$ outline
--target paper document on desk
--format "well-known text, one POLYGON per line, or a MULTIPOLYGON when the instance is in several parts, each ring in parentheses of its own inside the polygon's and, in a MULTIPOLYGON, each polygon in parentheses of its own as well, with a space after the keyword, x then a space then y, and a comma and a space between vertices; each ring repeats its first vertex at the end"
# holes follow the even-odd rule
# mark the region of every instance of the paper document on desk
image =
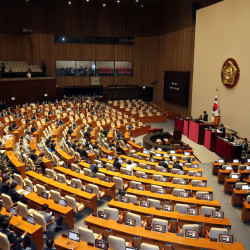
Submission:
POLYGON ((20 189, 16 192, 19 194, 23 192, 24 191, 26 191, 24 189, 20 189))
POLYGON ((27 191, 26 190, 23 194, 24 194, 25 197, 26 195, 30 193, 27 191))

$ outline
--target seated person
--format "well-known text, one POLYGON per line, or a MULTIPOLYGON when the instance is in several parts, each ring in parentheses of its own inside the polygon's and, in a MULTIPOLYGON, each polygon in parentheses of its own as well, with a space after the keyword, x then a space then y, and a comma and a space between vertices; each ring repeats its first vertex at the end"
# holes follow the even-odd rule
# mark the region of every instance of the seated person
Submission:
POLYGON ((48 145, 52 140, 52 136, 48 136, 50 137, 46 139, 45 144, 47 147, 48 145))
POLYGON ((203 112, 204 116, 203 114, 203 119, 201 120, 205 121, 208 121, 208 116, 206 111, 203 112))
POLYGON ((242 144, 242 150, 243 152, 247 152, 248 150, 248 145, 247 138, 244 138, 244 140, 242 144))
POLYGON ((42 174, 46 174, 46 170, 45 172, 46 167, 43 160, 44 155, 45 154, 41 153, 36 160, 36 162, 35 163, 41 167, 41 170, 42 174))
POLYGON ((219 128, 219 130, 223 133, 225 133, 225 129, 224 124, 221 124, 219 128))
POLYGON ((122 167, 118 159, 118 157, 114 157, 113 167, 117 168, 115 169, 119 171, 120 171, 121 166, 122 167))
POLYGON ((1 229, 1 225, 4 220, 10 220, 11 218, 11 214, 9 215, 2 215, 1 213, 3 206, 1 201, 0 204, 0 227, 1 229))
POLYGON ((69 126, 69 128, 67 132, 67 134, 72 135, 70 134, 74 133, 73 127, 71 126, 69 126))
POLYGON ((34 127, 34 123, 31 128, 31 133, 33 133, 37 130, 35 126, 34 127))
POLYGON ((42 207, 42 211, 39 211, 39 213, 43 215, 46 221, 46 223, 52 222, 48 225, 48 230, 53 231, 54 229, 56 233, 57 232, 61 230, 62 229, 61 226, 63 221, 63 217, 62 216, 58 217, 55 217, 53 213, 48 211, 49 206, 47 204, 43 204, 42 207), (53 222, 51 221, 56 220, 53 222))
POLYGON ((11 198, 13 203, 17 203, 18 201, 23 202, 24 198, 24 197, 23 193, 22 195, 18 194, 17 190, 16 192, 17 185, 18 184, 13 182, 10 186, 10 191, 9 189, 8 194, 11 198))
POLYGON ((166 163, 165 158, 162 158, 160 162, 158 164, 159 166, 163 166, 164 168, 168 168, 168 164, 166 163))
POLYGON ((135 169, 136 165, 134 163, 133 164, 131 160, 128 160, 127 164, 126 165, 126 170, 131 171, 133 171, 135 169))
POLYGON ((236 144, 234 145, 239 145, 237 146, 241 145, 241 141, 239 136, 236 136, 236 139, 234 143, 236 144))
POLYGON ((36 161, 38 157, 35 153, 36 153, 36 149, 34 149, 30 152, 29 157, 32 161, 36 161))
POLYGON ((124 154, 125 153, 122 147, 121 148, 121 144, 118 142, 116 146, 116 152, 119 153, 124 154))
POLYGON ((97 166, 94 164, 90 164, 90 169, 92 173, 96 174, 97 173, 99 169, 98 166, 97 166))
POLYGON ((232 134, 230 134, 228 140, 230 142, 234 142, 234 138, 232 134))
POLYGON ((47 116, 46 115, 45 120, 46 123, 50 121, 49 117, 47 116))
POLYGON ((56 250, 55 244, 53 239, 51 238, 50 238, 46 240, 46 246, 48 246, 42 249, 44 250, 56 250))
POLYGON ((3 176, 2 178, 2 182, 0 184, 0 194, 5 193, 3 194, 8 194, 8 192, 10 189, 10 184, 8 183, 9 177, 10 176, 3 176))
POLYGON ((180 170, 183 170, 183 167, 180 165, 178 164, 181 162, 178 161, 177 160, 173 166, 173 168, 176 168, 180 170))
POLYGON ((2 228, 1 232, 7 236, 10 243, 11 244, 13 244, 12 247, 13 250, 18 250, 23 249, 22 247, 26 248, 26 247, 30 245, 30 239, 27 235, 27 232, 24 232, 24 233, 20 238, 17 232, 14 232, 9 229, 10 227, 10 221, 11 220, 7 219, 2 222, 2 228))

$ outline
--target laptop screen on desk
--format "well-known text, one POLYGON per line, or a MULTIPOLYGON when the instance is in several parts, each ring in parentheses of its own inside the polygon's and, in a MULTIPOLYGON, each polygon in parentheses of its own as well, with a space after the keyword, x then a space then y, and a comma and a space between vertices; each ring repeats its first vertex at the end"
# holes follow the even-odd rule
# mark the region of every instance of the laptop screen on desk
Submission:
POLYGON ((78 242, 80 242, 80 234, 78 233, 74 233, 76 232, 69 231, 69 236, 67 237, 71 240, 78 242))
POLYGON ((176 153, 175 150, 170 150, 170 154, 175 154, 176 153))
POLYGON ((112 160, 112 156, 108 155, 108 160, 112 160))
POLYGON ((233 179, 237 179, 241 176, 238 174, 231 174, 231 178, 233 179))
POLYGON ((165 211, 169 212, 173 212, 173 205, 169 204, 165 204, 162 206, 162 210, 165 211))
POLYGON ((212 214, 212 218, 224 219, 224 212, 220 211, 213 211, 212 214))
POLYGON ((224 163, 224 160, 223 159, 219 159, 218 162, 219 163, 224 163))
POLYGON ((175 156, 173 156, 172 159, 175 160, 178 158, 175 156))
POLYGON ((12 207, 10 209, 10 213, 15 216, 19 215, 18 214, 18 210, 16 208, 12 207))
POLYGON ((195 174, 194 172, 194 177, 202 177, 202 172, 196 172, 195 174))
POLYGON ((32 215, 27 215, 27 222, 29 222, 31 224, 35 225, 35 217, 31 216, 32 215))
POLYGON ((85 192, 92 194, 93 193, 93 189, 90 187, 86 186, 85 188, 85 192))
POLYGON ((147 150, 143 150, 143 154, 148 154, 148 151, 147 150))
POLYGON ((157 152, 156 157, 161 157, 161 155, 162 154, 158 153, 157 152))
POLYGON ((32 190, 31 186, 27 185, 26 186, 26 191, 31 192, 32 192, 32 190))
POLYGON ((95 248, 101 249, 108 250, 108 242, 103 240, 98 240, 97 238, 95 241, 95 248))
POLYGON ((144 191, 144 186, 141 184, 136 184, 136 189, 142 191, 144 191))
POLYGON ((239 163, 239 160, 237 159, 233 159, 233 163, 239 163))
POLYGON ((129 203, 129 201, 128 197, 122 196, 119 197, 119 202, 128 203, 129 203))
POLYGON ((188 216, 189 215, 198 216, 199 210, 195 208, 188 208, 187 211, 188 216))
POLYGON ((244 190, 248 190, 249 188, 250 187, 246 184, 247 185, 242 185, 242 188, 240 189, 244 190))
POLYGON ((65 199, 60 198, 59 201, 59 205, 66 207, 67 205, 67 203, 65 199))
POLYGON ((165 233, 166 229, 166 226, 165 225, 153 224, 152 232, 153 231, 163 233, 165 233))
POLYGON ((166 192, 164 188, 157 188, 156 191, 156 193, 161 194, 166 194, 166 192))
POLYGON ((233 242, 233 235, 228 235, 220 234, 219 237, 219 242, 224 243, 228 243, 232 244, 233 242))
POLYGON ((103 181, 107 182, 111 182, 111 178, 107 176, 105 176, 104 178, 103 176, 103 181))
POLYGON ((159 181, 162 182, 167 182, 167 178, 165 177, 159 177, 159 181))
POLYGON ((226 166, 226 170, 232 170, 233 169, 232 166, 226 166))
POLYGON ((129 218, 125 218, 124 221, 124 225, 135 227, 135 225, 136 221, 133 219, 129 218))
POLYGON ((48 199, 48 193, 44 192, 42 192, 42 196, 44 199, 48 199))
POLYGON ((179 197, 186 198, 190 197, 189 196, 189 193, 185 191, 181 191, 180 193, 179 191, 179 197))
POLYGON ((143 207, 149 208, 150 206, 150 205, 149 201, 145 200, 140 200, 140 206, 143 207))
POLYGON ((193 238, 198 239, 199 237, 199 231, 194 230, 190 230, 186 229, 185 232, 185 237, 189 238, 193 238))
POLYGON ((213 200, 213 195, 211 194, 203 194, 202 196, 202 200, 206 200, 211 201, 213 200))
POLYGON ((190 156, 190 152, 185 152, 184 155, 186 156, 190 156))
POLYGON ((103 212, 104 211, 99 211, 98 214, 98 218, 104 219, 107 220, 109 219, 109 213, 103 212))

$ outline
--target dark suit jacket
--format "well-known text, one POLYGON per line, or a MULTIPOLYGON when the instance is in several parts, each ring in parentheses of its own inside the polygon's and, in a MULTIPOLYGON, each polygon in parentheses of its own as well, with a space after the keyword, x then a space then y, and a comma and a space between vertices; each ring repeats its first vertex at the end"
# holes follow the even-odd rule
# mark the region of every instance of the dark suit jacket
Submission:
POLYGON ((0 194, 5 193, 3 194, 7 194, 10 188, 10 185, 6 183, 2 182, 0 184, 0 194))
POLYGON ((233 142, 234 141, 234 137, 233 136, 228 139, 229 142, 233 142))
POLYGON ((21 245, 22 241, 22 238, 21 237, 17 237, 12 233, 11 232, 9 229, 4 229, 0 230, 6 235, 7 235, 9 242, 10 240, 10 244, 11 244, 15 243, 14 244, 12 247, 12 249, 20 249, 18 250, 22 249, 21 245))
POLYGON ((208 115, 206 114, 204 114, 203 119, 203 121, 208 121, 208 115))
POLYGON ((160 161, 158 165, 161 166, 165 167, 163 168, 168 168, 168 164, 164 161, 160 161))
POLYGON ((12 189, 11 188, 8 192, 8 194, 11 198, 13 203, 15 203, 22 200, 23 199, 23 195, 18 194, 16 190, 12 189))

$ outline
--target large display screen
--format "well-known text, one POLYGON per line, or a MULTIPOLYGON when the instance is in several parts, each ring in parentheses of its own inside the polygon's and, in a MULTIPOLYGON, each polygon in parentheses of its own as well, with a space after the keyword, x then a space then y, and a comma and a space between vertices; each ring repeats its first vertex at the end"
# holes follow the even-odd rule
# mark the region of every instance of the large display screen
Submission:
POLYGON ((165 71, 164 80, 164 99, 168 102, 179 104, 183 106, 188 106, 189 96, 189 94, 190 72, 170 71, 165 71))

